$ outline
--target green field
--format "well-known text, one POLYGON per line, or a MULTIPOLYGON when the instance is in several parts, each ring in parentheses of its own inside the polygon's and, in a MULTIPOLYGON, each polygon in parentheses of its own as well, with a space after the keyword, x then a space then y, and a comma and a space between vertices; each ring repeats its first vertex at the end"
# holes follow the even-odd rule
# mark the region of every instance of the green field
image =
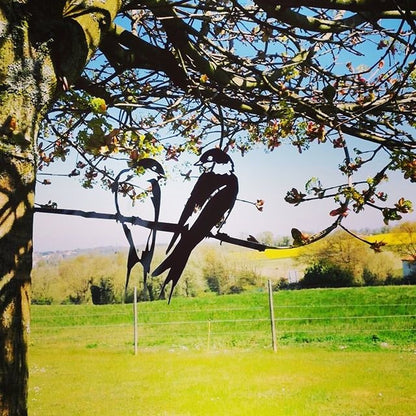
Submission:
POLYGON ((133 355, 132 305, 84 306, 33 306, 30 357, 30 390, 29 403, 31 415, 253 415, 415 415, 416 385, 414 375, 416 368, 416 287, 371 287, 366 288, 290 291, 274 292, 274 307, 276 322, 278 349, 276 353, 272 352, 267 294, 263 292, 249 294, 188 299, 175 298, 170 306, 163 302, 139 303, 139 346, 137 355, 133 355))
MULTIPOLYGON (((389 232, 389 233, 366 235, 356 234, 370 242, 383 242, 388 245, 388 247, 403 245, 407 245, 412 244, 413 238, 411 234, 407 232, 389 232)), ((265 257, 272 259, 280 259, 287 258, 296 257, 300 255, 307 250, 309 246, 305 246, 301 247, 297 247, 290 249, 276 250, 270 249, 265 251, 265 257)), ((264 254, 262 253, 256 256, 260 257, 264 254)))

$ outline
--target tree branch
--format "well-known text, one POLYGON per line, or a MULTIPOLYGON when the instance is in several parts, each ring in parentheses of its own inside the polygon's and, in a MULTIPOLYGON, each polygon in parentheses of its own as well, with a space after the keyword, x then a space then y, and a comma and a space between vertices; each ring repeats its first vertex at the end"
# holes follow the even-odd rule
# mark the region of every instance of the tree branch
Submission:
MULTIPOLYGON (((150 221, 142 219, 139 217, 126 217, 122 215, 115 214, 101 213, 91 211, 51 208, 47 206, 34 207, 34 213, 42 213, 64 215, 78 216, 88 218, 115 220, 124 223, 128 223, 150 229, 155 230, 175 233, 180 228, 177 224, 171 223, 150 221)), ((207 237, 232 244, 259 251, 265 251, 266 249, 279 250, 286 250, 295 248, 300 245, 286 246, 282 247, 266 245, 256 241, 239 239, 230 236, 224 233, 210 233, 207 237)), ((334 230, 340 223, 341 219, 340 216, 335 222, 321 232, 308 237, 307 241, 302 242, 302 245, 308 245, 321 239, 334 230)))
POLYGON ((289 9, 282 6, 277 6, 273 4, 268 0, 255 0, 255 3, 268 13, 268 16, 276 19, 282 22, 297 28, 322 33, 341 33, 345 31, 349 31, 354 29, 361 24, 369 21, 362 15, 356 14, 343 19, 330 20, 326 19, 319 19, 311 16, 307 16, 289 9))
POLYGON ((391 11, 397 11, 399 6, 400 7, 405 10, 409 10, 416 11, 416 5, 412 3, 413 8, 411 8, 411 3, 407 0, 382 0, 384 1, 376 0, 271 0, 270 2, 277 7, 294 8, 305 7, 338 10, 345 10, 353 12, 370 12, 368 13, 391 11))
POLYGON ((115 24, 113 24, 100 46, 101 49, 113 67, 117 70, 138 68, 155 70, 156 71, 163 71, 175 84, 183 89, 186 89, 188 82, 186 74, 180 66, 174 56, 167 50, 154 46, 115 24))

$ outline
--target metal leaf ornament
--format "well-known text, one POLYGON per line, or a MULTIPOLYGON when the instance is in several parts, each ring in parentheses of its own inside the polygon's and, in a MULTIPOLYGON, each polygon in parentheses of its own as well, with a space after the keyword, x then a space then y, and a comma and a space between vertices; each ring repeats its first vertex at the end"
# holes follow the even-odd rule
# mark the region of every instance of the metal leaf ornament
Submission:
MULTIPOLYGON (((129 250, 127 262, 127 267, 125 289, 124 297, 126 295, 132 268, 138 263, 142 264, 143 270, 144 288, 147 289, 147 277, 150 271, 150 266, 153 256, 155 246, 157 227, 159 220, 161 197, 161 192, 158 180, 166 175, 160 163, 153 159, 149 158, 145 158, 138 161, 134 167, 142 167, 147 170, 154 172, 157 178, 152 178, 148 181, 151 185, 151 199, 154 210, 154 226, 150 231, 147 239, 146 246, 139 257, 132 235, 131 231, 124 221, 121 222, 124 233, 129 244, 129 250)), ((132 168, 128 168, 121 171, 115 179, 112 189, 115 195, 115 204, 118 217, 122 218, 118 200, 120 177, 124 174, 130 172, 132 168)))
POLYGON ((207 151, 201 155, 200 159, 195 165, 201 166, 203 172, 198 179, 185 206, 178 222, 178 231, 174 233, 166 252, 172 251, 168 257, 153 271, 152 276, 157 276, 169 269, 169 272, 163 284, 162 293, 168 283, 172 282, 169 298, 170 302, 175 286, 179 280, 193 249, 206 237, 210 236, 210 230, 218 224, 222 225, 232 209, 238 194, 238 180, 234 173, 234 165, 229 155, 219 149, 215 148, 207 151), (199 214, 191 226, 188 222, 195 211, 199 214))

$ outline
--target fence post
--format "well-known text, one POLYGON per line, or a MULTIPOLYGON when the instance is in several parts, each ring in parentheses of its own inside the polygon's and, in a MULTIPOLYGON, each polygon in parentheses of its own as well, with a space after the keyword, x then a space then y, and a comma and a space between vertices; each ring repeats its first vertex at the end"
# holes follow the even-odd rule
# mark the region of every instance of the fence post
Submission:
POLYGON ((268 282, 269 306, 271 326, 272 342, 273 351, 276 352, 277 350, 276 334, 275 323, 274 312, 273 297, 272 284, 270 279, 269 278, 268 282))
POLYGON ((134 355, 137 355, 138 345, 138 318, 137 313, 138 315, 137 306, 137 287, 134 287, 134 298, 133 302, 134 318, 134 355))

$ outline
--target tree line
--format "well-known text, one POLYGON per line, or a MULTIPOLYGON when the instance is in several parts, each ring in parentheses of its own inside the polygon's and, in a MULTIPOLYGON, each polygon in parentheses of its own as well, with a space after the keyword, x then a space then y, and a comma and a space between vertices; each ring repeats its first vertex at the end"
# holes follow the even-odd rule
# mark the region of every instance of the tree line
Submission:
MULTIPOLYGON (((64 259, 41 259, 35 266, 33 272, 33 280, 32 303, 39 304, 79 304, 91 302, 98 304, 106 303, 131 302, 133 298, 133 287, 137 286, 139 301, 152 300, 166 297, 162 290, 164 277, 149 278, 145 289, 141 267, 137 266, 132 273, 126 299, 124 299, 124 286, 125 282, 127 249, 108 254, 96 254, 90 253, 64 259)), ((254 265, 249 262, 241 263, 239 255, 236 259, 234 253, 220 247, 207 244, 200 248, 192 257, 184 272, 179 285, 175 290, 175 296, 195 297, 210 292, 220 294, 237 293, 261 286, 262 277, 257 271, 254 265)), ((163 257, 164 247, 159 247, 155 255, 155 261, 163 257)))
MULTIPOLYGON (((402 243, 389 246, 383 252, 375 253, 358 240, 343 232, 339 232, 303 249, 301 253, 294 261, 296 269, 303 271, 303 277, 294 283, 281 273, 264 273, 256 261, 250 260, 250 256, 245 256, 243 249, 239 250, 221 245, 207 244, 202 247, 193 255, 173 296, 193 297, 205 295, 209 293, 218 295, 240 293, 245 291, 264 289, 266 280, 271 278, 274 289, 284 289, 404 284, 416 284, 416 276, 402 278, 401 257, 416 255, 416 223, 405 223, 390 230, 389 236, 400 235, 403 239, 402 243)), ((91 302, 96 304, 117 303, 123 301, 126 269, 126 250, 120 250, 107 254, 84 254, 64 259, 41 259, 34 268, 32 302, 38 304, 79 304, 91 302)), ((144 301, 164 298, 164 293, 161 293, 164 277, 149 278, 145 289, 141 270, 138 265, 133 271, 131 284, 125 301, 131 302, 133 298, 133 286, 137 287, 140 301, 144 301)), ((269 231, 258 235, 259 239, 275 239, 269 231)), ((155 256, 156 263, 163 256, 164 247, 160 246, 155 256)))

